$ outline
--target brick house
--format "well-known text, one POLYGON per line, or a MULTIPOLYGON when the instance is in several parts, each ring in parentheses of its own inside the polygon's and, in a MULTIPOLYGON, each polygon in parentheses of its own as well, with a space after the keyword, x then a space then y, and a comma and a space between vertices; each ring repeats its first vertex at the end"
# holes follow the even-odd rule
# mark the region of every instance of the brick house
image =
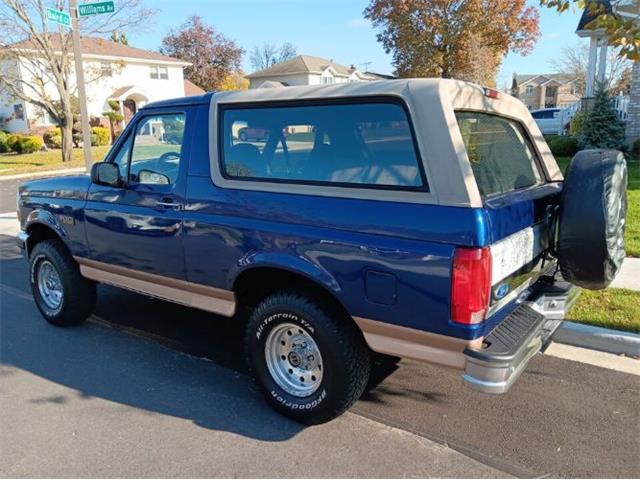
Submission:
POLYGON ((512 79, 511 94, 519 99, 526 105, 529 110, 534 110, 544 108, 564 108, 580 100, 580 93, 577 91, 575 79, 563 74, 532 74, 522 75, 514 74, 512 79))

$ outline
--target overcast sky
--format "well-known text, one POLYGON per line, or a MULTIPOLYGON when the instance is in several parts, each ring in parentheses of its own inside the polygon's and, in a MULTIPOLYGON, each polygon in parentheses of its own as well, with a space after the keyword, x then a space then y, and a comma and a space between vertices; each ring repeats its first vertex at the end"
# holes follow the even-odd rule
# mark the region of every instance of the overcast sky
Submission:
MULTIPOLYGON (((246 50, 243 65, 245 72, 252 72, 248 54, 254 46, 263 42, 283 43, 287 41, 293 43, 300 53, 328 58, 345 65, 355 64, 358 68, 384 73, 392 73, 391 57, 385 54, 381 45, 376 39, 376 32, 368 22, 363 19, 362 13, 368 2, 364 0, 155 0, 146 0, 148 6, 158 9, 158 13, 150 25, 138 32, 128 32, 132 46, 155 50, 159 47, 162 37, 173 27, 179 26, 190 16, 195 14, 203 16, 207 22, 235 41, 246 50)), ((554 10, 543 9, 541 16, 541 37, 532 53, 526 57, 511 54, 504 60, 498 79, 498 87, 510 81, 512 73, 543 73, 550 71, 549 60, 558 56, 563 45, 573 45, 586 41, 577 37, 574 32, 580 16, 579 11, 570 11, 559 15, 554 10)))

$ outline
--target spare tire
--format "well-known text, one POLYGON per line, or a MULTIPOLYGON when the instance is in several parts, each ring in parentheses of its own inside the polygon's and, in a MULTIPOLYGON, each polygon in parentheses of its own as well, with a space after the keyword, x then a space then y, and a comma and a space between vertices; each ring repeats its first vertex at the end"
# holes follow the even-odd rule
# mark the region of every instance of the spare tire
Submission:
POLYGON ((608 286, 620 270, 625 255, 624 248, 624 232, 627 207, 626 189, 627 185, 627 168, 625 158, 621 152, 614 150, 586 150, 577 153, 573 158, 567 170, 562 193, 559 214, 556 251, 561 272, 565 280, 584 288, 595 290, 602 289, 608 286))

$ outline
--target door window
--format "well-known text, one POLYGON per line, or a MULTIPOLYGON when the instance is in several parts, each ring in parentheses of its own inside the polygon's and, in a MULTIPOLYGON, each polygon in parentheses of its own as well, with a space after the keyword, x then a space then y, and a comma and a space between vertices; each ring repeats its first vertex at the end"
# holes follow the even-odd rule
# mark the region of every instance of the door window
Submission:
POLYGON ((173 113, 145 117, 137 124, 133 145, 128 175, 129 183, 161 185, 174 185, 178 177, 185 123, 185 116, 181 113, 173 113))

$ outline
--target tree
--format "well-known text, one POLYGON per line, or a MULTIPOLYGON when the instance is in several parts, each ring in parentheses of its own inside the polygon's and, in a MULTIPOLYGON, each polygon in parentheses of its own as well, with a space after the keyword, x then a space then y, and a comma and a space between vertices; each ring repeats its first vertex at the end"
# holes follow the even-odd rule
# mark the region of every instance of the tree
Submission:
POLYGON ((239 70, 244 50, 233 41, 220 33, 212 26, 205 24, 201 16, 192 16, 182 25, 178 29, 172 30, 163 38, 160 50, 163 54, 181 59, 193 64, 185 69, 185 77, 200 87, 206 90, 218 90, 220 86, 230 74, 239 70))
POLYGON ((242 90, 248 90, 250 82, 244 76, 242 72, 234 72, 226 77, 223 83, 221 84, 219 89, 223 91, 242 90))
POLYGON ((113 100, 109 100, 108 103, 109 107, 109 111, 103 112, 103 115, 107 117, 110 125, 111 139, 113 143, 120 132, 118 132, 120 123, 124 120, 124 116, 120 112, 120 107, 119 102, 113 100))
POLYGON ((291 59, 297 55, 297 51, 295 46, 289 42, 285 42, 279 48, 276 44, 270 43, 264 43, 260 46, 255 46, 250 56, 250 61, 254 70, 262 70, 270 67, 278 63, 291 59))
MULTIPOLYGON (((603 28, 612 46, 619 47, 617 51, 619 56, 635 61, 640 60, 640 27, 636 21, 635 23, 633 18, 616 15, 612 13, 607 13, 605 7, 602 2, 594 0, 540 0, 540 5, 555 9, 561 13, 567 10, 573 5, 581 9, 588 8, 592 16, 597 18, 586 26, 594 29, 603 28)), ((613 0, 609 3, 615 7, 618 3, 622 7, 625 2, 620 0, 613 0)))
MULTIPOLYGON (((62 161, 70 161, 73 147, 73 128, 74 120, 72 98, 76 90, 75 80, 72 76, 72 39, 70 30, 60 26, 54 27, 47 19, 47 5, 66 11, 69 9, 67 0, 0 0, 0 60, 4 67, 0 70, 0 93, 6 94, 9 98, 21 100, 32 104, 51 115, 60 124, 62 136, 62 161)), ((104 37, 117 30, 125 30, 132 25, 138 25, 143 17, 147 22, 154 12, 141 7, 140 0, 120 0, 114 14, 83 17, 79 20, 82 36, 97 36, 104 37)), ((102 75, 100 68, 85 70, 86 82, 96 81, 102 75)))
POLYGON ((111 33, 110 38, 110 40, 115 43, 119 43, 124 45, 128 45, 128 39, 125 33, 119 32, 115 30, 111 33))
POLYGON ((606 88, 599 83, 596 90, 592 107, 586 111, 583 122, 582 129, 578 134, 578 141, 581 148, 600 148, 623 149, 625 144, 625 128, 624 124, 618 117, 611 98, 608 94, 606 88))
POLYGON ((392 53, 396 74, 402 77, 417 76, 430 76, 462 79, 493 85, 497 71, 504 55, 510 51, 526 54, 530 51, 539 35, 539 13, 535 8, 526 6, 526 0, 371 0, 363 15, 376 27, 383 29, 377 36, 387 53, 392 53))
MULTIPOLYGON (((560 57, 549 62, 550 66, 557 71, 575 79, 576 92, 579 96, 584 94, 587 76, 589 49, 587 45, 578 45, 572 46, 566 46, 562 48, 560 57)), ((615 93, 628 90, 630 79, 631 62, 626 58, 619 55, 616 49, 611 49, 607 63, 606 77, 604 86, 608 89, 612 89, 615 93)))

